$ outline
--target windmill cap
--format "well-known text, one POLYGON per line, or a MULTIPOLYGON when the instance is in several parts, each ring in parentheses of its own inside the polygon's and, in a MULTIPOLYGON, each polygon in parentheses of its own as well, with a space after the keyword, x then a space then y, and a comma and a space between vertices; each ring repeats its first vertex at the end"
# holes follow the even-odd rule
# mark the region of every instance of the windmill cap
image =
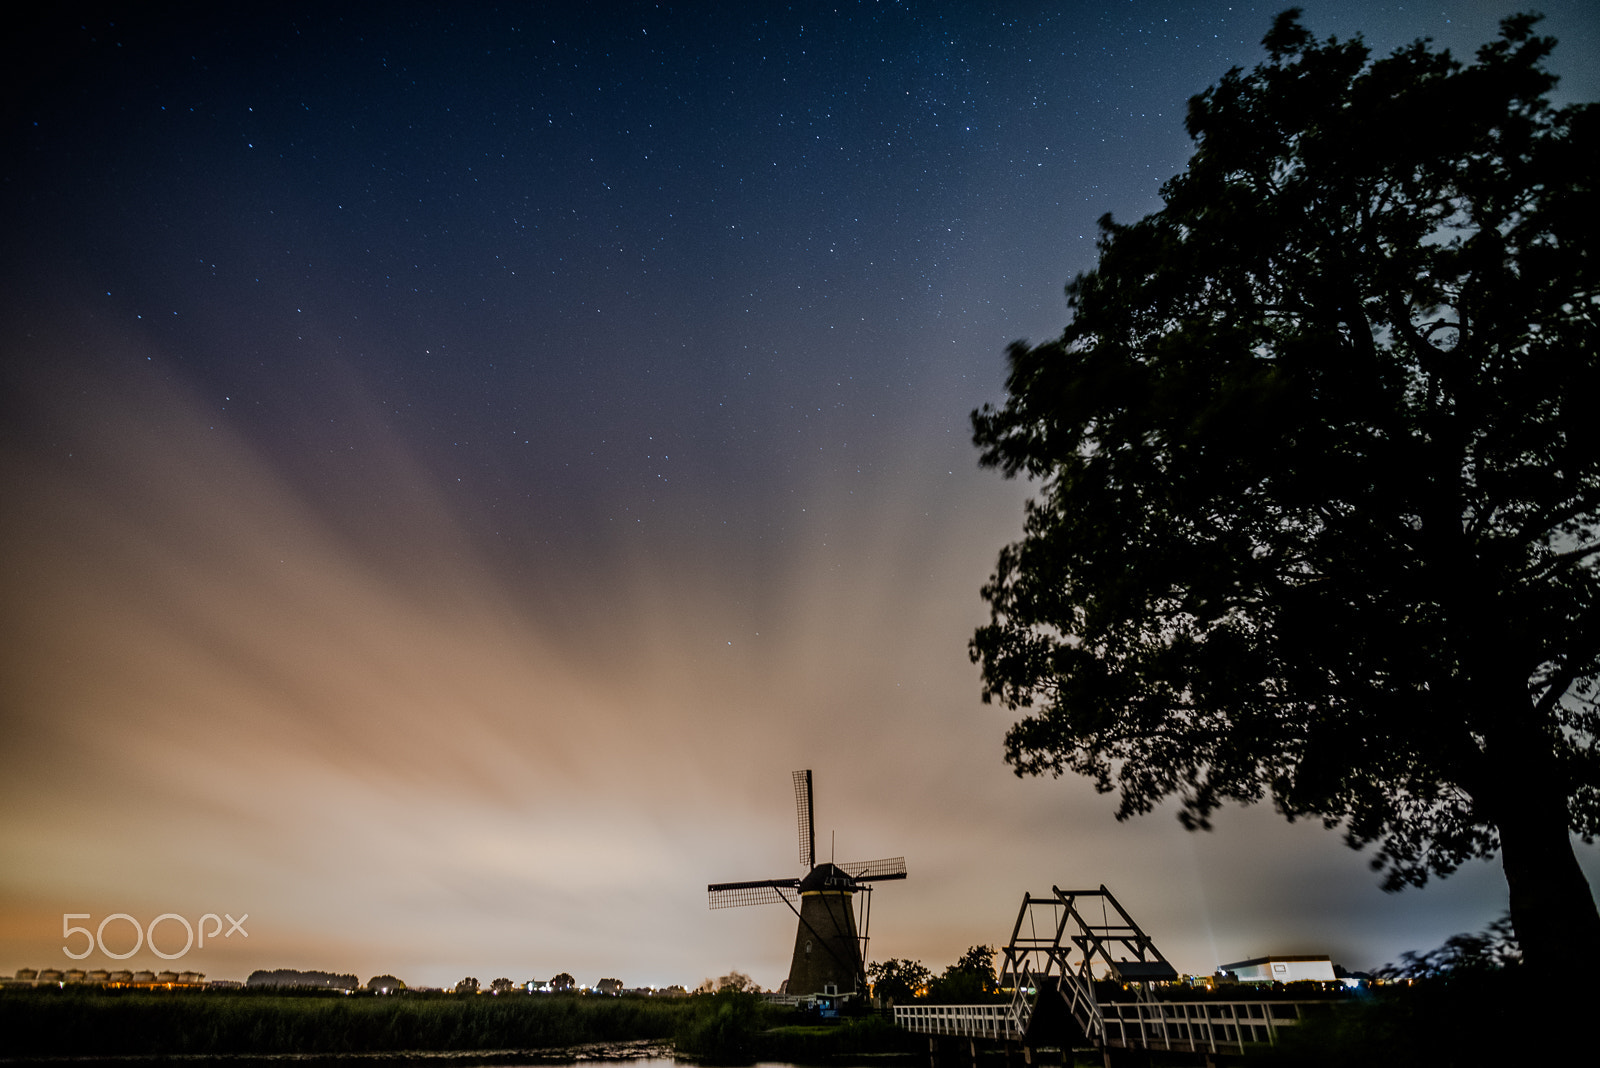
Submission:
POLYGON ((799 889, 802 894, 812 892, 832 892, 855 893, 858 888, 856 880, 847 872, 831 863, 816 865, 800 882, 799 889))

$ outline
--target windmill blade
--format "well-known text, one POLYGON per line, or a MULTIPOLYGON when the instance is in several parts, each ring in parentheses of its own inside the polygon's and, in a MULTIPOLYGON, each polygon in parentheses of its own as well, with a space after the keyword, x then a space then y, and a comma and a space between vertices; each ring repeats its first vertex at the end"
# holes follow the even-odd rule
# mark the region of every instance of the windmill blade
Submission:
POLYGON ((798 818, 800 863, 805 871, 809 871, 815 864, 815 852, 812 792, 812 773, 810 769, 793 772, 798 818))
POLYGON ((786 879, 714 884, 708 885, 708 905, 711 909, 786 902, 792 905, 799 900, 798 880, 786 879))
POLYGON ((837 862, 836 866, 850 875, 858 882, 865 881, 903 879, 908 875, 904 857, 897 857, 861 862, 837 862))

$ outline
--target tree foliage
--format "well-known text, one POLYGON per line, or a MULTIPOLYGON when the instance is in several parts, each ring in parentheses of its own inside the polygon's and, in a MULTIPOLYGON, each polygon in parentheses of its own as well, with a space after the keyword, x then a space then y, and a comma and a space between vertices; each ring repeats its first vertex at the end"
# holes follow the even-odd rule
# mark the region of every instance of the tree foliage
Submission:
POLYGON ((1566 919, 1587 908, 1585 937, 1600 949, 1600 922, 1567 836, 1600 831, 1600 718, 1594 685, 1600 666, 1600 302, 1595 275, 1596 107, 1553 108, 1546 62, 1555 41, 1534 34, 1535 16, 1514 16, 1469 65, 1420 41, 1375 62, 1360 39, 1317 41, 1288 10, 1264 38, 1269 60, 1248 73, 1236 69, 1191 102, 1186 126, 1197 147, 1186 171, 1163 186, 1164 209, 1131 225, 1102 219, 1098 266, 1068 285, 1071 322, 1057 341, 1010 346, 1006 403, 973 413, 982 464, 1040 481, 1020 542, 1006 547, 984 592, 993 616, 971 642, 988 700, 1025 713, 1007 735, 1007 758, 1019 774, 1078 772, 1120 796, 1119 819, 1176 796, 1185 825, 1202 829, 1221 803, 1271 800, 1287 818, 1314 817, 1341 829, 1396 889, 1501 849, 1519 934, 1531 958, 1555 942, 1535 921, 1534 899, 1566 919))
POLYGON ((709 977, 702 980, 693 991, 697 994, 709 994, 725 992, 742 993, 756 993, 760 991, 759 985, 750 976, 733 969, 730 973, 714 979, 709 977))
POLYGON ((719 977, 716 981, 716 991, 721 992, 726 991, 758 993, 761 989, 750 976, 733 969, 729 974, 719 977))
POLYGON ((872 996, 880 999, 903 1003, 925 994, 933 973, 919 961, 892 958, 883 962, 871 962, 867 970, 872 996))
POLYGON ((1000 989, 993 964, 995 948, 985 945, 972 946, 953 964, 929 984, 929 998, 936 1002, 954 1004, 982 1003, 997 998, 1000 989))
POLYGON ((1508 913, 1494 921, 1483 932, 1458 934, 1450 937, 1438 948, 1427 952, 1405 951, 1399 964, 1386 964, 1375 973, 1381 978, 1428 979, 1456 975, 1471 971, 1499 971, 1520 965, 1522 957, 1511 919, 1508 913))

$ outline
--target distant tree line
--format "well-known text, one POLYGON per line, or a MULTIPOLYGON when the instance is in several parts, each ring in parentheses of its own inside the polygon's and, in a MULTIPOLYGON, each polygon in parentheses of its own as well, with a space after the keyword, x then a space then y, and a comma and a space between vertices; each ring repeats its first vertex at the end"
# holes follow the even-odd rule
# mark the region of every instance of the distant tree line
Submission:
POLYGON ((274 969, 270 970, 257 970, 251 973, 244 984, 248 987, 283 987, 354 990, 360 986, 354 974, 339 974, 315 970, 274 969))
MULTIPOLYGON (((486 989, 491 994, 504 994, 523 989, 528 991, 543 990, 558 993, 573 993, 581 989, 574 976, 566 972, 560 972, 546 983, 533 979, 524 984, 520 984, 507 977, 495 978, 485 989, 476 977, 465 977, 452 988, 455 994, 477 994, 486 989)), ((609 977, 600 979, 592 990, 598 994, 616 996, 624 992, 625 987, 620 979, 609 977)), ((374 986, 379 982, 375 978, 374 986)))

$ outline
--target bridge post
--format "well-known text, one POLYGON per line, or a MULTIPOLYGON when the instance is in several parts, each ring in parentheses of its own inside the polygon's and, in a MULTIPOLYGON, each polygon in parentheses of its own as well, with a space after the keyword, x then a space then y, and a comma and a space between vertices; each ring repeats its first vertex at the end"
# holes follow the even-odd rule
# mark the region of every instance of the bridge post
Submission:
MULTIPOLYGON (((963 1068, 962 1058, 959 1052, 963 1047, 962 1036, 933 1034, 928 1037, 929 1068, 963 1068)), ((978 1068, 978 1054, 976 1038, 968 1038, 965 1042, 965 1068, 978 1068)))

